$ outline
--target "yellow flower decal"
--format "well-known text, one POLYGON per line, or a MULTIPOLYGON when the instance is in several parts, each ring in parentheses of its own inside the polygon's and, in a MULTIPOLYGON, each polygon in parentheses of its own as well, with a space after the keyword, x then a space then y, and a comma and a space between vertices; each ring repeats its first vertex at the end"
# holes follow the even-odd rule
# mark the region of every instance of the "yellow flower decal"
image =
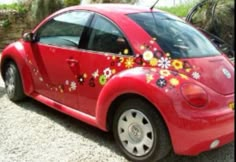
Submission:
POLYGON ((146 74, 146 79, 147 83, 149 83, 154 79, 152 74, 146 74))
POLYGON ((130 68, 133 67, 134 63, 134 59, 130 57, 128 58, 127 58, 125 62, 125 66, 126 68, 130 68))
POLYGON ((143 54, 143 59, 146 61, 150 61, 153 57, 154 56, 152 51, 148 50, 146 50, 143 54))
POLYGON ((126 55, 129 54, 129 50, 128 49, 124 49, 123 53, 126 55))
POLYGON ((177 86, 179 84, 179 80, 175 78, 171 78, 170 80, 170 84, 173 86, 177 86))
POLYGON ((191 70, 191 68, 187 68, 187 69, 184 70, 189 73, 191 70))
POLYGON ((172 62, 172 66, 177 70, 179 70, 183 68, 183 62, 179 60, 175 60, 172 62))
POLYGON ((183 74, 179 74, 181 78, 188 80, 188 76, 187 76, 183 74))
POLYGON ((156 58, 152 58, 150 61, 150 65, 153 66, 157 66, 158 62, 158 59, 156 58))
POLYGON ((168 70, 163 69, 161 70, 160 71, 160 75, 166 77, 168 77, 170 75, 170 71, 168 70))

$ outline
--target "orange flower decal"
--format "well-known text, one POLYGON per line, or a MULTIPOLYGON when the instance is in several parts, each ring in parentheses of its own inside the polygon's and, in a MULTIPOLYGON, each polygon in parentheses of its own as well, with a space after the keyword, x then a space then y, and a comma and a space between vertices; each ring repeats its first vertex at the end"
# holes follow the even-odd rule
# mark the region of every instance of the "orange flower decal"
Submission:
POLYGON ((177 70, 183 69, 183 62, 179 60, 175 60, 172 62, 172 66, 177 70))
POLYGON ((126 59, 125 63, 125 67, 128 68, 132 68, 134 64, 134 59, 130 57, 126 59))

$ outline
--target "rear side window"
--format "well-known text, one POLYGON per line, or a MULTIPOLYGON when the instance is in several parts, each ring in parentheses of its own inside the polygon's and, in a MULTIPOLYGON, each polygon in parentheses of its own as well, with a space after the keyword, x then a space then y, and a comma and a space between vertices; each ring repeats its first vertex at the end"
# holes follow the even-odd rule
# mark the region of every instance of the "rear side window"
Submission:
POLYGON ((170 53, 172 58, 183 58, 200 57, 217 55, 221 54, 219 52, 211 42, 201 33, 197 30, 191 26, 187 24, 182 20, 176 17, 168 15, 168 14, 160 12, 150 12, 148 13, 141 13, 129 14, 128 16, 143 28, 151 37, 156 38, 156 40, 159 45, 165 53, 170 53))
POLYGON ((107 19, 102 16, 98 15, 96 15, 92 23, 90 36, 89 39, 87 49, 89 50, 105 52, 113 53, 118 54, 132 55, 131 49, 126 39, 122 33, 116 25, 107 19))

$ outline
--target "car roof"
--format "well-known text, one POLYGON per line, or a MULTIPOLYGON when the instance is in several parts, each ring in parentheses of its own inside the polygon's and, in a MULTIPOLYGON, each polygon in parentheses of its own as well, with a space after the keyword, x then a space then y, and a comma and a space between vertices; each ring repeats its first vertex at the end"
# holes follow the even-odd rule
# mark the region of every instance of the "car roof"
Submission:
POLYGON ((105 15, 109 16, 110 14, 121 15, 129 14, 133 13, 142 12, 150 12, 150 8, 146 7, 139 6, 126 4, 91 4, 87 5, 83 5, 73 6, 65 9, 68 10, 74 10, 79 9, 92 11, 105 15))

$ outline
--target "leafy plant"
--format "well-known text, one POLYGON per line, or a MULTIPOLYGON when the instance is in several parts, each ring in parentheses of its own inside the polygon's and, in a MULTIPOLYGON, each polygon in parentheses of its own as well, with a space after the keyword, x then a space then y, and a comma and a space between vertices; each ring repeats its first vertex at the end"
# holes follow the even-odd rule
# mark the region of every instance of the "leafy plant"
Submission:
POLYGON ((71 6, 80 4, 80 0, 64 0, 64 4, 67 8, 67 6, 71 6))
POLYGON ((8 28, 11 24, 9 19, 4 19, 2 23, 2 27, 4 28, 8 28))
POLYGON ((10 4, 2 4, 0 5, 0 9, 5 10, 10 9, 11 10, 15 10, 20 13, 26 13, 27 11, 27 10, 23 4, 24 3, 14 3, 10 4))

